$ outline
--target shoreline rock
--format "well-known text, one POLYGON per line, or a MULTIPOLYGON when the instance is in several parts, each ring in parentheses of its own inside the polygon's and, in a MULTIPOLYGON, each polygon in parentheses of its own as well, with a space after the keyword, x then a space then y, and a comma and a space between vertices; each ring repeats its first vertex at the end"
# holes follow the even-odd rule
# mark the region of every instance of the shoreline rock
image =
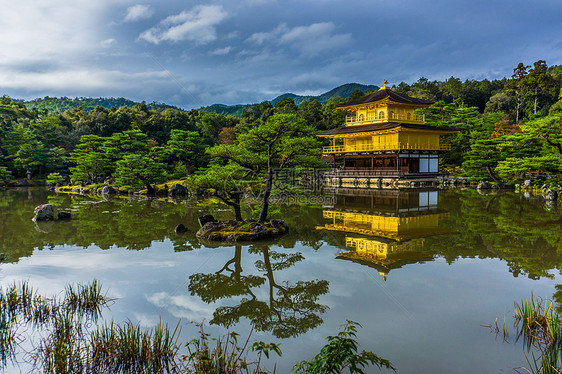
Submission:
POLYGON ((34 209, 34 216, 32 220, 35 222, 40 221, 46 221, 53 220, 51 221, 63 220, 67 220, 71 218, 71 212, 65 211, 58 211, 52 204, 46 203, 48 204, 42 204, 38 206, 34 209))

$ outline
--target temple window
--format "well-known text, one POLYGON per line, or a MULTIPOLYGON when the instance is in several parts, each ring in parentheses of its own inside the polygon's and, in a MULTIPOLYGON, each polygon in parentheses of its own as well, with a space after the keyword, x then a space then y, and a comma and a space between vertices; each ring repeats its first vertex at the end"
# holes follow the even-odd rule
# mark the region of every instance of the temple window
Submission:
POLYGON ((379 113, 379 119, 384 119, 385 118, 384 113, 385 112, 381 111, 379 113))

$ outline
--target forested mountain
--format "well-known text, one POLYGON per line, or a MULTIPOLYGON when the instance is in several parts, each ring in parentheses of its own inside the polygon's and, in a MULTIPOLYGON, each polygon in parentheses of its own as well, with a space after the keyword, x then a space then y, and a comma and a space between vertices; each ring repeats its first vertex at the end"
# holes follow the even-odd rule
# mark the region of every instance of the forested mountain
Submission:
MULTIPOLYGON (((342 85, 320 95, 316 96, 304 96, 288 93, 280 95, 270 101, 274 105, 284 99, 291 99, 297 106, 301 106, 305 102, 314 99, 323 104, 327 104, 330 99, 342 98, 345 99, 349 98, 353 92, 360 91, 364 93, 370 90, 378 90, 379 86, 352 83, 342 85)), ((238 117, 240 117, 246 108, 250 107, 253 104, 241 105, 231 105, 216 104, 202 108, 201 109, 205 111, 231 115, 238 117)))
MULTIPOLYGON (((138 103, 131 100, 123 98, 84 98, 84 97, 72 99, 65 97, 58 98, 46 96, 48 97, 35 99, 30 101, 24 101, 24 103, 29 110, 35 108, 39 111, 47 110, 52 112, 55 111, 64 112, 64 111, 81 107, 85 111, 89 112, 99 106, 108 109, 112 108, 131 107, 138 103)), ((175 107, 165 104, 153 102, 154 103, 147 104, 148 109, 160 109, 175 108, 175 107)))
POLYGON ((297 106, 300 106, 304 101, 308 101, 312 99, 315 99, 322 104, 327 104, 330 99, 339 97, 346 99, 350 97, 353 92, 357 90, 361 91, 365 93, 369 90, 377 90, 380 88, 378 86, 370 85, 366 85, 355 83, 349 83, 337 87, 329 91, 317 96, 302 96, 290 93, 283 94, 270 101, 274 104, 285 98, 289 98, 293 100, 297 106))

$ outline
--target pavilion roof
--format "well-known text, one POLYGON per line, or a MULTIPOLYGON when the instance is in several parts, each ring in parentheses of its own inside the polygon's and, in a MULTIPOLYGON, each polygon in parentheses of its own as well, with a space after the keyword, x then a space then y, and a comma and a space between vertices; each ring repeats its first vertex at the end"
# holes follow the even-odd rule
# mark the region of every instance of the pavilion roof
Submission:
POLYGON ((388 88, 384 87, 379 90, 369 95, 364 96, 358 99, 336 105, 341 108, 376 102, 389 98, 395 101, 402 103, 427 106, 433 104, 433 102, 427 100, 411 97, 407 95, 398 93, 388 88))
POLYGON ((386 130, 395 128, 400 127, 409 129, 428 130, 441 132, 446 133, 453 133, 462 130, 458 128, 446 127, 440 127, 421 124, 416 124, 392 122, 387 122, 385 123, 380 123, 361 125, 346 126, 344 127, 333 129, 322 132, 318 134, 320 136, 345 134, 363 132, 368 132, 386 130))

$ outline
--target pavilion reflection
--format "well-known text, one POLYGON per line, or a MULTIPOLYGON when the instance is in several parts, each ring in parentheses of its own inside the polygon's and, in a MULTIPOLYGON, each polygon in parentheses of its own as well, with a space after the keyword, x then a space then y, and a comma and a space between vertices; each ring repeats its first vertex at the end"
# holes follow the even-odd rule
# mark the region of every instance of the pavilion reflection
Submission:
POLYGON ((439 223, 449 217, 449 213, 439 208, 437 190, 412 190, 408 191, 388 190, 365 191, 360 194, 355 190, 338 190, 334 206, 324 209, 323 218, 327 221, 325 225, 316 228, 345 234, 345 249, 338 254, 336 258, 351 261, 374 268, 379 272, 383 280, 386 280, 390 271, 409 264, 433 260, 434 256, 424 248, 424 238, 450 232, 449 229, 441 227, 439 223))

